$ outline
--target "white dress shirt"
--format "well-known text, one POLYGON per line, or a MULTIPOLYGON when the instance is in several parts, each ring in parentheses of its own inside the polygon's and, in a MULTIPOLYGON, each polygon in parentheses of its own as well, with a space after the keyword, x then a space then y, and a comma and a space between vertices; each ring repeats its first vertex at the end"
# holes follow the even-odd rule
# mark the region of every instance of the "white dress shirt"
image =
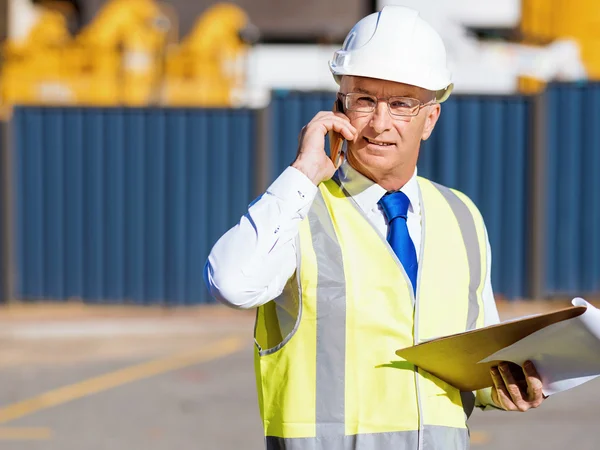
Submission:
MULTIPOLYGON (((289 166, 258 199, 253 202, 239 223, 222 236, 212 249, 205 267, 204 277, 211 293, 217 300, 231 307, 247 309, 257 307, 275 299, 282 335, 286 336, 293 328, 298 305, 283 304, 285 297, 279 297, 287 282, 295 273, 297 261, 295 240, 301 222, 307 215, 318 189, 303 173, 289 166)), ((387 236, 387 220, 378 203, 386 190, 361 174, 345 161, 339 169, 340 181, 373 225, 383 236, 387 236)), ((417 250, 421 244, 421 210, 416 170, 414 175, 402 189, 410 201, 407 217, 408 231, 417 250)), ((488 264, 483 295, 485 326, 498 323, 499 319, 491 285, 490 269, 491 263, 491 250, 486 235, 488 264)))

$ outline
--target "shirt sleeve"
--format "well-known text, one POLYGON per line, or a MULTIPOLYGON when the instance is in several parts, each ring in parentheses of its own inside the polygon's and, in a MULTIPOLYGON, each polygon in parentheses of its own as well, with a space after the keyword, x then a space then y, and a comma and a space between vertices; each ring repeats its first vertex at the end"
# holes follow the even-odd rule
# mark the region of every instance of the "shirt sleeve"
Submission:
POLYGON ((227 306, 243 309, 258 307, 279 296, 289 278, 294 274, 296 267, 296 256, 295 241, 301 221, 305 218, 319 189, 303 174, 293 167, 288 167, 259 198, 250 204, 248 211, 237 224, 220 238, 211 250, 204 269, 205 282, 212 296, 227 306))
MULTIPOLYGON (((492 255, 491 248, 486 229, 486 253, 487 269, 484 287, 482 293, 484 312, 484 327, 490 326, 500 323, 499 315, 495 301, 491 281, 491 271, 492 255)), ((490 410, 495 410, 500 409, 494 403, 491 396, 492 388, 490 387, 476 391, 476 396, 475 405, 485 411, 490 410)))

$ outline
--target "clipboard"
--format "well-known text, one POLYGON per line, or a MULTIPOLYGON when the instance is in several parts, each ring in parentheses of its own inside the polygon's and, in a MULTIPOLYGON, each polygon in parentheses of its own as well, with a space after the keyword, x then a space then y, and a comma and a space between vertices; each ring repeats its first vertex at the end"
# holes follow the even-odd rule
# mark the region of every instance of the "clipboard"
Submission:
POLYGON ((485 363, 478 363, 483 359, 504 348, 550 325, 582 315, 586 310, 586 306, 573 306, 561 310, 506 322, 491 326, 449 336, 439 338, 396 351, 396 355, 423 369, 462 391, 473 391, 492 386, 493 382, 490 373, 491 367, 498 365, 498 361, 485 363))

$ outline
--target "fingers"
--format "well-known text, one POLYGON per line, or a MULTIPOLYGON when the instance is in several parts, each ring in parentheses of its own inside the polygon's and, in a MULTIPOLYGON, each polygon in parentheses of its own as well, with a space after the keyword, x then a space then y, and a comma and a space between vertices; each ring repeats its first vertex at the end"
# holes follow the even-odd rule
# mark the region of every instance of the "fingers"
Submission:
POLYGON ((543 384, 540 376, 536 369, 534 364, 530 361, 526 361, 523 367, 526 378, 527 386, 527 393, 528 397, 527 400, 532 408, 537 408, 541 404, 544 399, 543 390, 543 384))
POLYGON ((350 121, 346 117, 345 119, 341 117, 332 114, 328 116, 321 118, 317 123, 325 127, 326 132, 333 130, 341 134, 347 140, 352 141, 356 137, 357 131, 355 127, 351 125, 350 121))
POLYGON ((313 119, 303 128, 299 135, 298 141, 298 150, 296 158, 291 165, 306 175, 315 185, 319 185, 323 181, 331 178, 337 168, 325 151, 325 136, 332 131, 338 133, 344 139, 350 141, 354 140, 357 133, 356 128, 352 125, 347 117, 340 113, 322 111, 315 115, 313 119))
MULTIPOLYGON (((514 403, 506 387, 503 379, 497 367, 493 367, 491 370, 491 374, 494 386, 494 390, 497 398, 497 405, 509 411, 517 411, 518 409, 514 403)), ((494 393, 491 395, 494 397, 494 393)))
POLYGON ((331 124, 331 128, 335 131, 343 135, 346 140, 350 141, 354 140, 357 132, 356 128, 352 126, 349 122, 347 123, 340 123, 339 120, 334 120, 331 124))
POLYGON ((497 397, 498 405, 507 410, 514 411, 526 411, 532 408, 537 408, 544 400, 542 380, 533 363, 529 361, 524 364, 522 369, 517 365, 505 362, 491 369, 491 374, 494 385, 493 394, 497 397), (521 377, 524 373, 524 379, 521 377))
POLYGON ((341 134, 347 140, 353 140, 358 132, 355 127, 351 125, 349 118, 342 113, 336 112, 329 112, 323 111, 316 114, 309 124, 306 127, 306 133, 319 128, 323 135, 332 130, 341 134))
MULTIPOLYGON (((512 401, 519 411, 526 411, 532 407, 524 397, 520 385, 515 378, 515 375, 512 371, 508 363, 504 362, 499 365, 499 370, 507 390, 511 397, 512 401)), ((521 371, 521 368, 517 366, 515 369, 521 371)))

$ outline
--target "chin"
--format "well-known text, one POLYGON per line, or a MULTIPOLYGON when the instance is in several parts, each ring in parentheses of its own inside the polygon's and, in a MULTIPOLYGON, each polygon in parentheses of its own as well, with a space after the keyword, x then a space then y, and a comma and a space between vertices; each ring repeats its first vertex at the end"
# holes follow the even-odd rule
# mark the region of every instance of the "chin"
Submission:
POLYGON ((361 149, 361 151, 358 158, 354 158, 358 163, 361 166, 367 169, 375 169, 378 171, 388 171, 399 164, 394 154, 388 152, 377 150, 371 150, 361 149))

